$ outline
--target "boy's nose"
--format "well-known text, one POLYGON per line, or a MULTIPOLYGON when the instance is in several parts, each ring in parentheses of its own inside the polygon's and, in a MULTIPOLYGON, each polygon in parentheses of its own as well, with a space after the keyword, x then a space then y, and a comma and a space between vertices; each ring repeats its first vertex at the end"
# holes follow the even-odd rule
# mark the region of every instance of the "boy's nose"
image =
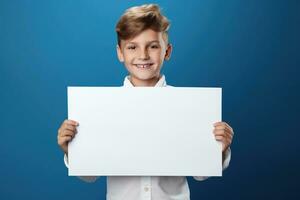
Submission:
POLYGON ((139 57, 141 60, 145 60, 149 59, 149 54, 147 50, 142 50, 139 57))

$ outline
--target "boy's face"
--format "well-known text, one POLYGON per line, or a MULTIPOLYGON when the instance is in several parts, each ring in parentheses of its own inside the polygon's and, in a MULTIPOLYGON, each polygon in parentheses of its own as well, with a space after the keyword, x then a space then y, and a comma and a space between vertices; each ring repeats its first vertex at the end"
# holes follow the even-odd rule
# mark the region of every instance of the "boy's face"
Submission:
POLYGON ((117 51, 119 60, 124 63, 131 77, 141 82, 146 82, 160 77, 160 71, 164 61, 169 59, 171 54, 172 46, 166 43, 163 37, 163 32, 156 32, 150 29, 147 29, 135 37, 131 39, 127 40, 121 40, 121 44, 117 46, 117 51))

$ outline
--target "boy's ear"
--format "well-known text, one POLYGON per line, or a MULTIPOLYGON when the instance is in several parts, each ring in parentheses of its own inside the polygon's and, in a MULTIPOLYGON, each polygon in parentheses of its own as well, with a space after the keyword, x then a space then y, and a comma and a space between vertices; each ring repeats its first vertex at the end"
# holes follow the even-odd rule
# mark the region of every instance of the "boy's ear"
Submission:
POLYGON ((169 60, 171 56, 172 50, 172 46, 173 45, 169 44, 167 46, 165 57, 164 59, 167 60, 169 60))
POLYGON ((124 58, 123 54, 121 50, 121 48, 118 44, 117 46, 116 49, 117 47, 117 52, 118 58, 120 62, 124 62, 124 58))

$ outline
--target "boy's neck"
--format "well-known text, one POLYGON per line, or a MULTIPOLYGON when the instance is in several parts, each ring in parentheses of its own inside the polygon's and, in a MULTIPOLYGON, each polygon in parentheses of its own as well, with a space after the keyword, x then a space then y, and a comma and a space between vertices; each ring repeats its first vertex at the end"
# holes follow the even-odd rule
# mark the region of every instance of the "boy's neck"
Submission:
POLYGON ((158 82, 161 77, 161 75, 157 75, 159 76, 156 76, 150 79, 145 80, 141 80, 136 78, 132 76, 129 76, 129 78, 130 82, 134 85, 132 86, 139 87, 151 87, 155 86, 157 82, 158 82))

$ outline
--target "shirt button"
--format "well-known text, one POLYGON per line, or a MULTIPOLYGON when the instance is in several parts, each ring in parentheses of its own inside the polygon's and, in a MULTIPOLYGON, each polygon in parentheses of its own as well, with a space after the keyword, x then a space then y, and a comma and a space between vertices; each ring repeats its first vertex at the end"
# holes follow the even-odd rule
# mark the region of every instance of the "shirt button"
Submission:
POLYGON ((149 191, 149 188, 148 187, 144 187, 144 191, 147 192, 149 191))

